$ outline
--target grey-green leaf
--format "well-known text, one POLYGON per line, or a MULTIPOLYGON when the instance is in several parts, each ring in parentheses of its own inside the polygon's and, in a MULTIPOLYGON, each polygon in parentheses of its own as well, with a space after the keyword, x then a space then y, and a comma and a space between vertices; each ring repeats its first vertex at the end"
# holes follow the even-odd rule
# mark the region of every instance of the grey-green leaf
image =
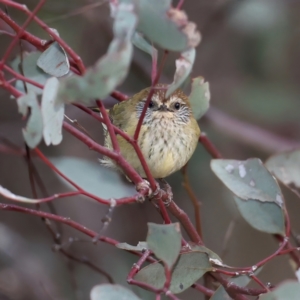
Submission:
POLYGON ((148 223, 148 227, 147 244, 149 249, 154 253, 156 257, 162 260, 171 269, 173 265, 176 261, 179 255, 181 247, 181 236, 180 227, 179 223, 176 223, 165 225, 150 223, 148 223))
POLYGON ((41 106, 43 118, 44 127, 43 132, 44 141, 48 146, 52 144, 57 146, 62 140, 62 129, 64 117, 64 104, 55 102, 56 97, 59 86, 59 80, 55 77, 51 77, 53 78, 48 79, 45 85, 43 92, 41 106))
POLYGON ((69 73, 70 67, 69 61, 66 53, 64 49, 55 41, 41 54, 37 61, 37 65, 46 73, 53 76, 58 77, 64 76, 65 75, 69 73))
POLYGON ((36 94, 30 89, 27 94, 18 98, 17 101, 19 112, 24 116, 26 116, 28 112, 29 107, 31 111, 30 116, 27 122, 26 128, 22 129, 24 139, 27 145, 31 148, 35 148, 40 142, 42 138, 43 128, 43 120, 41 110, 37 98, 36 94))
POLYGON ((136 32, 135 32, 132 38, 132 42, 136 47, 152 56, 155 51, 156 55, 157 57, 157 49, 152 46, 140 33, 136 32))
POLYGON ((285 230, 284 215, 282 210, 277 204, 268 202, 261 202, 256 200, 246 201, 241 199, 237 197, 233 197, 237 205, 238 209, 245 220, 254 228, 261 231, 272 234, 279 234, 283 236, 285 235, 285 230))
POLYGON ((176 61, 176 69, 173 82, 172 83, 168 88, 167 92, 166 93, 166 97, 168 97, 178 88, 179 88, 189 75, 190 74, 195 60, 196 54, 195 48, 191 48, 191 49, 181 53, 180 57, 176 61))
POLYGON ((215 253, 207 247, 193 244, 194 245, 190 245, 191 249, 194 251, 206 252, 209 257, 210 262, 217 265, 223 265, 222 259, 215 253))
POLYGON ((211 161, 211 167, 213 171, 219 178, 237 197, 235 200, 240 211, 243 216, 250 225, 259 230, 270 233, 275 233, 283 235, 285 231, 283 206, 284 206, 283 196, 279 187, 276 181, 259 159, 254 158, 242 161, 219 159, 215 159, 211 161))
POLYGON ((157 65, 158 53, 157 49, 150 44, 140 33, 136 32, 135 32, 132 38, 132 43, 138 48, 143 51, 147 53, 151 56, 152 60, 152 69, 151 76, 152 82, 154 82, 157 72, 157 65))
POLYGON ((296 189, 300 189, 300 150, 299 149, 277 154, 270 157, 266 162, 266 166, 270 172, 274 174, 276 178, 288 187, 300 197, 300 192, 296 189))
POLYGON ((259 300, 299 300, 300 298, 300 285, 298 282, 292 281, 286 281, 278 286, 271 292, 264 294, 260 295, 259 300))
MULTIPOLYGON (((211 271, 213 269, 209 261, 208 255, 206 253, 198 251, 184 253, 180 255, 178 260, 174 267, 172 274, 172 278, 170 287, 170 291, 176 294, 182 292, 188 288, 203 276, 207 272, 211 271)), ((157 288, 162 288, 165 282, 165 278, 164 267, 159 263, 153 263, 140 270, 135 277, 136 280, 147 283, 157 288)))
POLYGON ((102 284, 93 287, 90 294, 90 300, 140 300, 140 298, 135 295, 132 291, 120 285, 114 284, 102 284))
MULTIPOLYGON (((23 55, 23 68, 24 76, 42 85, 44 85, 47 79, 51 76, 47 74, 37 66, 37 61, 40 56, 40 52, 34 52, 28 53, 24 52, 23 55)), ((20 73, 20 66, 21 58, 19 55, 12 63, 11 65, 13 69, 19 73, 20 73)), ((31 84, 27 83, 26 82, 27 91, 31 90, 35 92, 37 95, 42 94, 42 89, 31 84)), ((17 79, 15 86, 17 89, 23 93, 25 93, 24 85, 22 81, 18 80, 17 79)))
POLYGON ((62 79, 61 85, 58 93, 57 100, 64 103, 77 102, 86 104, 90 104, 93 99, 98 98, 105 98, 124 80, 127 75, 132 56, 133 48, 131 41, 137 23, 136 4, 134 0, 124 0, 116 4, 112 4, 114 17, 115 17, 114 26, 114 38, 110 45, 106 54, 97 61, 95 65, 87 70, 84 76, 81 77, 76 75, 62 79))
MULTIPOLYGON (((97 156, 92 160, 87 160, 74 157, 60 156, 62 157, 50 158, 51 161, 60 171, 86 191, 92 194, 96 195, 105 199, 125 197, 134 195, 136 191, 133 185, 123 181, 117 172, 104 167, 97 161, 97 156)), ((70 185, 59 176, 57 177, 70 189, 70 185)))
POLYGON ((211 162, 211 167, 213 171, 224 184, 237 196, 245 200, 254 199, 263 202, 273 202, 281 207, 284 203, 281 191, 276 181, 260 160, 256 158, 252 158, 245 161, 241 161, 225 159, 213 159, 211 162))
MULTIPOLYGON (((230 300, 232 299, 227 293, 223 286, 219 286, 218 288, 210 299, 211 300, 230 300)), ((247 286, 250 281, 251 281, 251 277, 250 277, 246 275, 242 275, 242 276, 235 277, 230 279, 230 282, 232 282, 239 286, 247 286)))
POLYGON ((200 43, 201 37, 199 31, 197 31, 195 23, 189 22, 187 16, 183 11, 175 9, 171 7, 171 0, 139 0, 139 23, 138 27, 139 31, 146 35, 149 39, 164 49, 175 51, 182 52, 195 47, 200 43))
POLYGON ((116 244, 116 246, 117 248, 126 250, 131 251, 143 251, 148 249, 148 246, 146 242, 138 242, 137 246, 134 246, 127 243, 120 243, 116 244))
POLYGON ((189 96, 190 101, 193 114, 196 120, 198 120, 208 111, 210 102, 210 96, 209 83, 204 81, 204 77, 197 77, 193 79, 191 92, 189 96))

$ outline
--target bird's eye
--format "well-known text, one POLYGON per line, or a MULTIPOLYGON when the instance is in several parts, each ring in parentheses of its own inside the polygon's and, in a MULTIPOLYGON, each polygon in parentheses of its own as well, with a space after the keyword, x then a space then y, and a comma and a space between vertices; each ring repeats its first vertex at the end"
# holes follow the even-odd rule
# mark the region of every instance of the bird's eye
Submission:
POLYGON ((151 100, 149 103, 149 108, 153 108, 154 106, 154 102, 151 100))
POLYGON ((176 102, 174 106, 176 110, 179 110, 181 106, 182 105, 178 102, 176 102))

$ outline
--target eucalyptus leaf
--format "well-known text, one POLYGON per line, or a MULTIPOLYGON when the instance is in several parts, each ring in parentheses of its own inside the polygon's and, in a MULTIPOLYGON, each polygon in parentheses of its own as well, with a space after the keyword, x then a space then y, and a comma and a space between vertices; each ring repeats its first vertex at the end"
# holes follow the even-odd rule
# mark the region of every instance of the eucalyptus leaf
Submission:
POLYGON ((204 81, 204 77, 197 77, 192 80, 192 89, 189 98, 190 101, 193 114, 196 120, 198 120, 208 111, 210 102, 210 96, 209 83, 204 81))
POLYGON ((138 30, 148 37, 148 39, 157 44, 164 49, 174 51, 182 52, 195 47, 200 43, 201 37, 199 31, 196 30, 196 24, 188 21, 187 15, 182 11, 171 7, 171 0, 139 0, 139 21, 138 30))
POLYGON ((257 229, 265 232, 284 235, 285 231, 285 223, 283 207, 284 203, 283 196, 279 187, 276 181, 259 159, 254 158, 243 161, 220 159, 215 159, 211 161, 211 167, 213 171, 219 178, 237 197, 235 197, 235 201, 242 215, 251 226, 257 229))
POLYGON ((259 296, 259 300, 299 300, 300 298, 300 285, 298 282, 294 281, 286 281, 278 286, 273 290, 272 291, 265 294, 263 294, 259 296))
POLYGON ((241 161, 226 159, 213 159, 211 162, 211 167, 213 171, 224 184, 237 196, 244 200, 252 200, 254 199, 263 202, 272 202, 280 206, 284 205, 282 193, 276 181, 268 170, 264 166, 260 159, 252 158, 245 161, 241 161))
POLYGON ((39 203, 41 201, 34 199, 28 198, 21 196, 17 195, 13 193, 9 190, 5 188, 0 185, 0 195, 1 195, 5 198, 13 201, 26 203, 35 204, 39 203))
POLYGON ((138 48, 143 51, 147 53, 151 56, 152 60, 152 68, 151 77, 153 83, 157 73, 157 65, 158 53, 157 49, 150 44, 140 33, 136 32, 135 32, 132 38, 132 43, 138 48))
MULTIPOLYGON (((208 255, 204 252, 196 251, 190 251, 192 252, 183 253, 180 255, 178 260, 173 269, 170 290, 172 293, 177 294, 182 292, 188 288, 203 276, 207 272, 211 271, 213 269, 209 261, 208 255)), ((159 263, 152 263, 139 271, 135 278, 137 280, 148 284, 157 288, 162 288, 165 282, 165 278, 164 267, 159 263)))
POLYGON ((181 247, 181 236, 180 227, 179 223, 167 224, 163 224, 165 225, 160 224, 148 223, 148 227, 147 244, 149 249, 154 253, 156 257, 160 259, 167 265, 170 270, 176 261, 179 255, 181 247))
POLYGON ((193 244, 192 245, 190 244, 191 249, 194 251, 198 251, 207 253, 208 256, 211 263, 219 265, 223 265, 222 260, 218 255, 208 248, 207 247, 193 244))
MULTIPOLYGON (((221 284, 210 299, 211 300, 231 300, 232 298, 228 295, 226 291, 222 285, 221 284)), ((237 285, 242 287, 248 285, 249 282, 250 284, 251 279, 252 278, 247 275, 241 275, 243 276, 239 276, 232 278, 230 278, 230 282, 232 282, 237 285)))
MULTIPOLYGON (((86 191, 97 196, 107 199, 112 198, 118 198, 135 195, 136 191, 133 185, 123 180, 121 176, 117 173, 109 169, 102 166, 97 160, 91 161, 84 159, 73 157, 68 157, 64 157, 50 158, 51 161, 60 171, 86 191)), ((59 176, 58 177, 70 189, 70 185, 59 176)))
POLYGON ((60 46, 58 42, 55 41, 41 54, 37 61, 37 65, 46 73, 53 76, 57 77, 61 77, 69 73, 70 67, 69 61, 66 53, 64 49, 60 46))
MULTIPOLYGON (((40 52, 31 52, 29 53, 25 52, 21 55, 23 55, 23 69, 24 75, 25 77, 34 81, 42 85, 44 85, 47 79, 51 76, 47 74, 37 66, 37 61, 40 56, 40 52)), ((19 73, 20 73, 20 69, 21 57, 20 54, 11 64, 12 68, 19 73)), ((33 91, 38 95, 42 94, 42 89, 28 83, 26 83, 27 90, 29 91, 33 91)), ((24 84, 21 80, 17 80, 15 84, 16 89, 17 89, 23 93, 25 93, 24 84)))
POLYGON ((241 214, 246 221, 254 228, 261 231, 272 234, 279 234, 283 236, 285 235, 285 227, 284 214, 281 208, 277 204, 268 202, 261 202, 256 200, 246 201, 241 199, 237 197, 234 197, 235 202, 241 214))
POLYGON ((148 249, 148 246, 146 242, 140 242, 136 245, 138 246, 133 246, 127 243, 120 243, 116 244, 116 246, 117 248, 126 250, 131 251, 139 251, 141 252, 148 249))
POLYGON ((23 136, 26 143, 30 148, 35 148, 40 142, 42 138, 43 130, 43 121, 41 109, 40 109, 36 94, 31 90, 29 90, 28 93, 18 98, 17 101, 19 111, 23 116, 27 116, 28 108, 30 108, 30 114, 29 118, 27 122, 26 128, 22 129, 23 136))
POLYGON ((300 189, 300 150, 299 149, 277 154, 270 157, 266 162, 266 166, 270 172, 274 174, 276 178, 282 182, 282 183, 288 187, 300 197, 300 192, 296 189, 300 189))
POLYGON ((153 55, 153 52, 155 52, 157 58, 157 49, 150 44, 140 33, 136 32, 135 32, 132 38, 132 43, 138 48, 151 56, 153 55))
POLYGON ((90 104, 93 99, 98 98, 105 98, 124 80, 128 72, 133 52, 133 47, 131 41, 138 20, 136 10, 136 2, 132 0, 123 0, 110 5, 113 6, 115 20, 114 21, 114 38, 110 45, 106 54, 96 62, 94 66, 88 69, 83 77, 75 75, 63 79, 60 86, 57 97, 57 101, 65 103, 74 102, 78 102, 86 104, 90 104))
POLYGON ((90 300, 140 300, 140 298, 135 295, 132 291, 120 285, 114 284, 101 284, 93 287, 90 293, 90 300))
POLYGON ((51 77, 53 78, 48 79, 45 85, 43 92, 41 104, 43 119, 44 126, 43 131, 43 135, 46 145, 58 145, 62 140, 62 129, 64 117, 64 103, 55 103, 57 93, 59 86, 59 80, 55 77, 51 77))
POLYGON ((176 60, 176 69, 173 82, 172 83, 168 88, 168 89, 166 93, 166 97, 168 97, 178 88, 179 88, 189 75, 190 74, 195 60, 196 54, 195 48, 192 48, 184 52, 182 52, 180 58, 176 60))

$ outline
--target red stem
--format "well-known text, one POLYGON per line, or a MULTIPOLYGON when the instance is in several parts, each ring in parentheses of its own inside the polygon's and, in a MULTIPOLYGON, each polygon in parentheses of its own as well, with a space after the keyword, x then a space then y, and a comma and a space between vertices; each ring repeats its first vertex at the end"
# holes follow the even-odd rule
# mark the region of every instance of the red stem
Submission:
POLYGON ((195 283, 192 287, 199 291, 205 295, 209 297, 211 297, 214 293, 214 291, 209 289, 204 286, 197 283, 195 283))
POLYGON ((35 148, 34 150, 35 152, 42 161, 56 173, 70 184, 79 191, 83 192, 83 189, 74 182, 71 180, 55 167, 47 158, 38 148, 35 148))
POLYGON ((21 80, 25 82, 33 85, 41 89, 45 88, 44 87, 43 85, 29 78, 28 78, 17 72, 8 66, 6 65, 3 66, 4 70, 8 71, 10 73, 17 79, 21 80))
POLYGON ((179 1, 176 8, 179 9, 181 9, 182 5, 183 5, 185 0, 179 0, 179 1))
POLYGON ((260 279, 254 275, 249 276, 259 285, 264 289, 266 293, 270 291, 260 279))
POLYGON ((86 196, 99 202, 100 203, 108 205, 117 205, 128 204, 137 202, 140 198, 145 196, 141 193, 137 194, 131 197, 126 197, 118 199, 114 199, 114 201, 110 200, 106 200, 92 194, 84 190, 79 186, 71 180, 54 166, 37 147, 34 150, 35 152, 42 161, 56 173, 78 190, 78 192, 76 193, 86 196))
POLYGON ((99 240, 110 244, 115 246, 115 245, 119 243, 118 241, 107 237, 101 236, 99 236, 97 232, 95 232, 80 224, 74 221, 67 217, 64 217, 49 213, 38 210, 31 209, 15 205, 11 205, 0 203, 0 209, 3 210, 11 211, 15 211, 28 214, 53 220, 67 225, 93 238, 98 237, 99 237, 99 240))
POLYGON ((172 276, 172 275, 171 271, 167 265, 165 265, 164 268, 166 280, 164 286, 164 290, 169 290, 171 282, 172 276))
MULTIPOLYGON (((144 170, 151 187, 154 192, 156 189, 156 185, 155 180, 152 175, 144 157, 142 153, 140 148, 134 139, 132 138, 123 131, 117 127, 112 124, 113 130, 114 128, 115 133, 120 135, 128 142, 133 146, 144 170)), ((80 104, 74 104, 75 106, 89 114, 100 122, 105 123, 104 119, 90 109, 80 104)))
POLYGON ((205 133, 201 133, 199 140, 200 144, 201 142, 202 144, 208 153, 214 158, 222 158, 222 156, 218 150, 215 146, 209 139, 206 135, 205 133))
POLYGON ((97 105, 99 108, 103 118, 104 122, 107 127, 108 132, 112 143, 113 149, 116 153, 120 153, 120 149, 116 136, 115 132, 110 119, 106 110, 102 102, 103 101, 96 100, 97 105))
POLYGON ((133 183, 137 186, 143 183, 143 179, 140 176, 133 168, 120 154, 116 153, 101 145, 100 145, 80 131, 66 122, 63 123, 63 128, 66 130, 89 147, 90 149, 109 157, 112 159, 114 159, 123 170, 133 183))
POLYGON ((129 97, 126 95, 118 91, 113 91, 111 94, 112 97, 119 101, 123 101, 128 100, 129 97))
POLYGON ((134 140, 137 141, 138 139, 142 124, 147 110, 152 97, 154 92, 155 86, 158 82, 160 78, 162 71, 164 65, 168 54, 168 51, 165 51, 164 54, 160 67, 159 71, 156 76, 156 77, 152 83, 150 90, 148 95, 144 106, 138 122, 135 132, 134 136, 134 140))
POLYGON ((202 240, 197 231, 193 225, 187 214, 173 201, 172 200, 170 204, 168 207, 169 211, 179 220, 182 225, 193 242, 199 245, 204 245, 203 241, 202 240))
POLYGON ((127 277, 127 281, 130 285, 134 277, 138 272, 141 268, 141 267, 147 259, 151 254, 151 252, 150 250, 146 250, 140 258, 137 263, 134 264, 129 273, 127 277))
MULTIPOLYGON (((34 11, 32 12, 25 6, 21 4, 8 0, 2 0, 2 3, 24 12, 32 19, 43 29, 56 41, 59 43, 70 56, 74 61, 78 67, 80 74, 84 74, 85 72, 85 68, 83 63, 81 59, 71 47, 61 38, 54 33, 49 26, 48 26, 42 21, 37 17, 34 15, 34 11)), ((45 0, 42 0, 39 4, 40 6, 41 2, 45 2, 45 0)))
MULTIPOLYGON (((115 246, 120 243, 120 242, 114 239, 108 237, 102 236, 101 236, 96 232, 74 221, 67 217, 60 216, 58 215, 45 212, 38 210, 31 209, 15 205, 11 205, 2 203, 0 203, 0 210, 13 211, 19 212, 44 218, 52 220, 61 223, 65 224, 71 227, 76 230, 81 232, 94 239, 95 237, 98 240, 112 245, 115 246)), ((136 251, 127 251, 129 252, 139 256, 141 256, 141 253, 136 251)), ((150 257, 146 259, 151 263, 156 262, 156 260, 151 257, 150 257)))
MULTIPOLYGON (((21 32, 21 26, 20 26, 13 20, 2 10, 0 8, 0 18, 5 22, 17 33, 19 32, 20 34, 19 38, 25 40, 36 47, 38 49, 42 52, 45 48, 46 41, 38 38, 26 31, 21 32)), ((16 35, 13 35, 13 37, 16 37, 16 35)))
POLYGON ((5 63, 12 51, 15 46, 22 35, 27 26, 29 25, 34 18, 37 13, 42 7, 45 4, 46 0, 40 0, 40 1, 33 11, 28 14, 29 16, 21 28, 20 31, 18 31, 16 35, 13 39, 10 44, 7 48, 3 56, 2 57, 0 64, 0 69, 2 69, 5 63))

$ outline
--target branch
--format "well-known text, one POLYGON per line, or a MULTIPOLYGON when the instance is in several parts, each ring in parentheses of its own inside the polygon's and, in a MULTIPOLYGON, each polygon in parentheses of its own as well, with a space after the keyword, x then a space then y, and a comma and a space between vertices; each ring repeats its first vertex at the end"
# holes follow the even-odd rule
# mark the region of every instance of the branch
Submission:
MULTIPOLYGON (((6 5, 10 6, 21 11, 22 11, 28 15, 29 15, 30 20, 32 19, 44 30, 56 41, 60 44, 69 55, 72 59, 78 68, 80 74, 84 74, 85 72, 85 68, 83 63, 79 55, 77 55, 75 51, 61 38, 54 33, 53 30, 37 17, 24 5, 8 0, 2 0, 1 2, 6 5)), ((17 33, 22 35, 22 27, 20 31, 16 31, 17 33)), ((45 1, 46 0, 42 0, 40 3, 45 1)), ((43 44, 45 42, 42 42, 42 46, 43 44)))
MULTIPOLYGON (((102 236, 98 236, 100 235, 96 232, 70 219, 70 218, 57 215, 37 210, 27 208, 15 205, 0 203, 0 210, 8 211, 12 211, 19 212, 44 218, 52 220, 60 223, 65 224, 82 233, 92 238, 96 238, 97 236, 97 240, 107 243, 111 245, 115 246, 120 243, 120 242, 114 239, 108 237, 102 236)), ((126 251, 134 254, 139 256, 143 255, 141 253, 137 251, 125 250, 126 251)), ((152 258, 151 258, 146 259, 150 262, 156 262, 156 260, 152 258)))
POLYGON ((203 242, 197 231, 193 225, 187 214, 172 200, 169 205, 168 208, 169 211, 179 220, 182 225, 193 242, 199 245, 203 245, 203 242))
MULTIPOLYGON (((26 28, 31 22, 35 17, 35 16, 37 13, 42 7, 45 4, 46 0, 40 0, 40 1, 33 11, 31 12, 29 12, 29 16, 21 28, 17 33, 10 44, 7 48, 3 56, 2 57, 0 64, 0 68, 4 68, 3 67, 5 63, 12 51, 15 46, 18 42, 23 33, 26 28)), ((7 4, 5 1, 3 2, 6 4, 7 4)))
POLYGON ((123 170, 133 183, 137 186, 141 185, 144 181, 143 180, 140 176, 126 160, 118 153, 116 153, 101 145, 97 143, 93 140, 77 129, 69 124, 65 122, 63 124, 63 128, 85 144, 92 150, 93 150, 112 159, 114 159, 123 170))
MULTIPOLYGON (((19 32, 20 34, 19 38, 25 40, 34 46, 39 50, 41 51, 45 50, 45 47, 46 41, 40 39, 35 36, 24 30, 21 33, 21 26, 20 26, 13 20, 3 11, 0 8, 0 18, 7 24, 17 33, 19 32)), ((12 36, 15 37, 15 35, 12 36)))
POLYGON ((222 156, 219 151, 215 146, 210 140, 205 133, 201 133, 199 140, 199 142, 203 145, 206 150, 212 157, 213 158, 222 158, 222 156))
POLYGON ((205 116, 205 117, 211 124, 214 127, 221 132, 226 134, 241 142, 253 147, 259 148, 259 149, 268 153, 279 152, 290 150, 296 148, 300 148, 300 142, 293 140, 287 139, 283 137, 276 135, 270 132, 255 125, 244 122, 227 115, 219 110, 215 108, 211 107, 205 116))
POLYGON ((201 205, 200 201, 197 198, 193 190, 192 189, 189 178, 187 173, 188 163, 181 169, 183 176, 183 182, 182 184, 186 191, 194 207, 194 212, 196 227, 197 232, 201 238, 203 238, 202 234, 201 221, 200 209, 201 205))

